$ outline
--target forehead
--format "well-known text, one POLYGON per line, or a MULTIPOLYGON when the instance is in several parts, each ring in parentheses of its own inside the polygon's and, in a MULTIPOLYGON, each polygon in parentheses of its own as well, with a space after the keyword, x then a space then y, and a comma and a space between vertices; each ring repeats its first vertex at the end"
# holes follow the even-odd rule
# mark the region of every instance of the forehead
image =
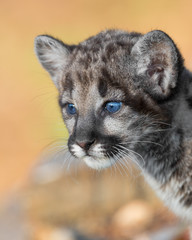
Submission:
POLYGON ((78 52, 71 62, 67 67, 64 72, 62 83, 64 90, 74 90, 74 88, 83 90, 83 93, 86 94, 93 88, 97 89, 102 97, 104 97, 109 87, 114 87, 115 89, 122 88, 126 81, 126 86, 130 82, 129 69, 127 65, 126 68, 120 67, 120 61, 113 59, 115 58, 104 60, 103 58, 99 53, 95 54, 92 52, 87 52, 83 54, 78 52))
POLYGON ((91 100, 98 97, 98 96, 104 98, 113 88, 116 92, 119 91, 124 92, 124 90, 128 88, 131 89, 132 87, 130 62, 130 51, 132 46, 135 41, 132 40, 139 36, 132 35, 128 35, 122 32, 117 32, 113 32, 102 33, 83 42, 76 47, 70 56, 69 64, 64 71, 64 75, 62 83, 64 91, 70 91, 71 97, 77 97, 85 99, 91 98, 91 100))
POLYGON ((74 104, 80 108, 78 109, 84 109, 84 111, 87 110, 95 108, 96 109, 103 103, 103 99, 101 97, 99 93, 98 86, 95 81, 93 83, 86 86, 85 85, 77 84, 72 92, 72 97, 74 104))
POLYGON ((115 77, 120 74, 127 73, 130 69, 131 63, 131 59, 130 55, 132 47, 138 38, 138 36, 133 34, 129 34, 122 32, 110 31, 106 31, 108 32, 103 32, 81 43, 74 49, 69 58, 69 64, 67 67, 68 71, 74 75, 76 74, 78 78, 82 81, 91 81, 103 74, 103 69, 107 69, 113 77, 115 77))
POLYGON ((122 99, 122 96, 126 94, 125 93, 123 85, 118 82, 114 80, 110 79, 111 78, 105 70, 105 74, 98 76, 100 77, 93 77, 92 75, 91 79, 87 76, 82 79, 82 75, 78 76, 76 74, 77 79, 71 75, 71 79, 68 75, 64 83, 64 89, 63 94, 71 99, 78 101, 85 104, 91 103, 95 103, 97 99, 104 98, 102 99, 118 100, 122 99))

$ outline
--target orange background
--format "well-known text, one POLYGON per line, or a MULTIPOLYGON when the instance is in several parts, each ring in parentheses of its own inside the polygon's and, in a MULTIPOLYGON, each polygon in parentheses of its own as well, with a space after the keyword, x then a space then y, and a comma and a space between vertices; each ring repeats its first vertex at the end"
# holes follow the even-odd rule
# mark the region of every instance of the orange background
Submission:
POLYGON ((179 47, 186 61, 186 66, 192 69, 192 13, 191 15, 192 3, 190 0, 164 0, 160 1, 148 0, 96 0, 67 0, 35 0, 31 1, 25 0, 1 0, 0 5, 0 119, 0 196, 5 194, 15 187, 20 186, 26 178, 31 168, 37 160, 38 155, 46 144, 59 137, 66 136, 66 131, 63 125, 57 103, 57 92, 48 75, 41 67, 37 61, 33 49, 33 42, 36 35, 41 34, 51 34, 56 37, 60 38, 67 43, 77 43, 87 37, 107 28, 118 28, 130 31, 146 32, 155 29, 160 29, 166 31, 175 41, 179 47))

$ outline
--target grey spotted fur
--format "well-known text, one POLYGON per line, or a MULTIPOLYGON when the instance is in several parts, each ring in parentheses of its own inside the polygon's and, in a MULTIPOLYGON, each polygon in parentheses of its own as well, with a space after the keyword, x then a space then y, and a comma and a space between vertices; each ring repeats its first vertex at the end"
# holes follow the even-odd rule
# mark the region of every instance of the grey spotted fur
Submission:
POLYGON ((128 157, 138 164, 147 180, 165 202, 175 213, 192 222, 192 74, 183 66, 183 60, 175 44, 169 36, 163 32, 156 30, 143 35, 138 33, 132 33, 116 30, 107 30, 76 45, 70 46, 50 36, 45 35, 39 36, 35 39, 35 50, 38 58, 42 65, 50 74, 59 91, 59 101, 64 119, 70 135, 68 145, 70 153, 81 161, 85 161, 90 167, 98 169, 119 163, 127 164, 128 157), (111 114, 105 111, 105 104, 110 101, 120 101, 124 104, 118 112, 111 114), (66 110, 67 103, 73 103, 77 110, 77 114, 69 115, 66 110))

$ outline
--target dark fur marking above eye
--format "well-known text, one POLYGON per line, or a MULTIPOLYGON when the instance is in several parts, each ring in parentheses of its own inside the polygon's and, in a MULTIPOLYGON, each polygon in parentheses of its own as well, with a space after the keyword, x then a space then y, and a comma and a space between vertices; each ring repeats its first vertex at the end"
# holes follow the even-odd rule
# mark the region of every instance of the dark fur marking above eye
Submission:
POLYGON ((101 69, 102 77, 104 80, 104 81, 113 82, 113 79, 112 79, 110 74, 109 73, 106 68, 103 68, 101 69))
POLYGON ((186 100, 190 108, 192 108, 192 97, 188 97, 186 100))
POLYGON ((100 92, 101 97, 105 97, 107 92, 107 81, 106 83, 105 79, 101 78, 99 80, 98 88, 99 94, 100 92))
POLYGON ((67 74, 66 75, 63 85, 64 91, 70 91, 68 92, 72 93, 74 86, 73 81, 71 77, 71 74, 69 73, 67 74))

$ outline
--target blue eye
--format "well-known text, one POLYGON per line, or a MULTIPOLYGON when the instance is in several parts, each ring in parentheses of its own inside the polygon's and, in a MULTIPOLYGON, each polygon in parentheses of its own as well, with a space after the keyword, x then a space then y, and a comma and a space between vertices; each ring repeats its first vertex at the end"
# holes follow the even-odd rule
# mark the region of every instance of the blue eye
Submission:
POLYGON ((69 103, 67 105, 67 112, 69 115, 73 115, 76 114, 76 109, 74 105, 75 104, 69 103))
POLYGON ((114 113, 118 111, 118 109, 119 111, 122 105, 122 102, 108 102, 105 107, 106 110, 110 113, 114 113))

